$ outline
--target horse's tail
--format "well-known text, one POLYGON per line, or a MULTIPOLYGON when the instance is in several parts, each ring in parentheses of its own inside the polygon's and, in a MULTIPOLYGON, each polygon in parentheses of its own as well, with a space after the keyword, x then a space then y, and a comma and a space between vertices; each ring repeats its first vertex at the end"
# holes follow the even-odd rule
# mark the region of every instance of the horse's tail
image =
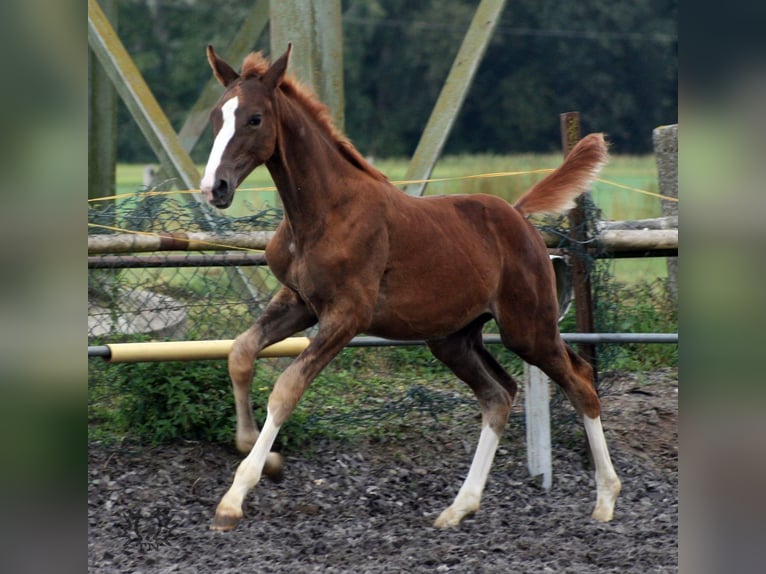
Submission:
POLYGON ((608 160, 607 144, 602 133, 592 133, 580 140, 567 156, 562 165, 536 184, 515 202, 514 207, 524 216, 536 213, 554 213, 567 211, 573 207, 575 198, 587 190, 608 160))

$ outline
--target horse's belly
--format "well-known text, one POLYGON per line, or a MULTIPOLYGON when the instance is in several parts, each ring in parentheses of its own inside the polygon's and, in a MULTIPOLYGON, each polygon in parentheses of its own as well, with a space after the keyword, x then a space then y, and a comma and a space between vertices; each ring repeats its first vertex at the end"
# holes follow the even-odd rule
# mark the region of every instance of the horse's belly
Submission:
POLYGON ((454 333, 489 311, 489 300, 479 289, 471 293, 465 292, 450 298, 443 297, 439 292, 431 293, 423 297, 413 297, 411 294, 396 298, 383 294, 376 307, 370 327, 366 330, 369 334, 391 339, 429 339, 442 337, 454 333))

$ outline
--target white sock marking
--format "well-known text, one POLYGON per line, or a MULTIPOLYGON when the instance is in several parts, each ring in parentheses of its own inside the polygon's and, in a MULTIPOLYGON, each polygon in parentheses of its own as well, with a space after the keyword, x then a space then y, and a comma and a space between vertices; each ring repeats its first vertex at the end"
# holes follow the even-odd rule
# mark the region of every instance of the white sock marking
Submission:
POLYGON ((615 475, 611 462, 603 430, 600 417, 592 418, 583 417, 584 424, 595 466, 597 475, 604 473, 615 475))
POLYGON ((500 436, 487 425, 483 425, 479 440, 468 475, 452 504, 436 519, 434 526, 440 528, 457 527, 464 517, 478 510, 481 498, 488 476, 500 436))
POLYGON ((611 520, 616 499, 621 489, 621 484, 612 464, 609 454, 603 430, 600 417, 590 418, 584 415, 583 420, 595 467, 595 475, 597 490, 597 502, 593 517, 602 521, 611 520))
POLYGON ((215 181, 215 175, 221 161, 224 152, 229 142, 235 134, 235 113, 238 106, 238 95, 225 102, 221 108, 223 116, 223 124, 221 129, 217 135, 213 144, 200 186, 200 189, 203 193, 209 202, 212 198, 212 191, 215 181))
POLYGON ((259 481, 267 458, 281 427, 275 425, 271 413, 267 410, 267 416, 257 441, 248 455, 240 464, 236 472, 233 483, 222 499, 221 504, 230 508, 240 509, 246 495, 259 481))
POLYGON ((478 505, 489 474, 495 453, 497 447, 500 439, 499 435, 486 424, 482 429, 479 440, 468 475, 457 496, 455 502, 459 506, 466 505, 470 506, 474 504, 478 505))

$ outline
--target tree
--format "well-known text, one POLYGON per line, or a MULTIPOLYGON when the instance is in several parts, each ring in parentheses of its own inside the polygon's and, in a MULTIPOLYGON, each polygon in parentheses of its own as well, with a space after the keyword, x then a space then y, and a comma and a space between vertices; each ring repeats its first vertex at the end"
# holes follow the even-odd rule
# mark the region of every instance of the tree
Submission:
MULTIPOLYGON (((492 152, 497 153, 552 151, 559 148, 558 113, 573 110, 582 112, 584 131, 603 131, 609 134, 615 153, 651 152, 651 130, 658 125, 677 121, 677 0, 583 0, 568 3, 533 0, 515 0, 507 5, 446 146, 446 153, 492 152)), ((343 4, 346 132, 363 153, 379 156, 409 156, 413 152, 477 6, 477 0, 346 0, 343 4)), ((210 74, 204 55, 204 45, 212 43, 224 50, 252 4, 252 0, 217 3, 189 0, 119 0, 119 35, 177 130, 210 74)), ((120 161, 155 161, 150 150, 124 108, 119 111, 120 128, 118 154, 120 161)), ((202 163, 211 138, 208 133, 192 156, 202 163)), ((268 51, 268 38, 253 39, 254 47, 268 51)))

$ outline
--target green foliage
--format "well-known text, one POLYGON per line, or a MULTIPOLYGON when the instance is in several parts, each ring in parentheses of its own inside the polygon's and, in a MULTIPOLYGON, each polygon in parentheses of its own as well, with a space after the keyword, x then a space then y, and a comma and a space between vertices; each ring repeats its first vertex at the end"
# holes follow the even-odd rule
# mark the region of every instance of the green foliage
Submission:
POLYGON ((118 398, 108 408, 97 411, 91 410, 91 421, 96 412, 114 435, 126 434, 133 438, 152 443, 181 438, 217 441, 231 440, 234 427, 234 411, 226 365, 222 362, 199 362, 193 363, 167 362, 163 363, 143 363, 93 366, 89 371, 92 392, 103 397, 106 393, 118 398))
MULTIPOLYGON (((617 153, 648 152, 651 147, 651 130, 658 125, 677 122, 677 0, 584 0, 566 3, 519 0, 506 6, 446 146, 447 153, 552 151, 559 148, 558 113, 576 109, 583 113, 584 131, 607 131, 617 153)), ((363 153, 380 157, 409 156, 413 152, 476 9, 476 0, 347 0, 342 3, 344 46, 345 130, 363 153)), ((118 34, 174 126, 178 129, 210 74, 203 50, 208 42, 223 50, 252 6, 252 0, 213 2, 119 0, 118 34)), ((138 162, 154 161, 153 155, 124 106, 119 109, 119 161, 138 162)), ((195 161, 204 161, 212 140, 209 129, 194 152, 195 161)), ((253 39, 253 47, 270 53, 268 33, 253 39)), ((301 50, 300 39, 295 39, 295 50, 301 50)))
MULTIPOLYGON (((91 361, 89 365, 89 438, 100 440, 117 440, 124 437, 151 444, 177 439, 200 440, 212 442, 233 443, 236 425, 234 402, 226 361, 167 362, 123 364, 110 364, 100 361, 91 361)), ((268 397, 272 382, 278 374, 274 360, 261 360, 252 387, 253 406, 255 421, 261 424, 265 420, 268 397)), ((278 449, 293 447, 303 444, 308 437, 311 414, 304 409, 298 409, 283 427, 276 443, 278 449)))
MULTIPOLYGON (((615 331, 620 332, 649 333, 669 333, 678 331, 678 313, 677 304, 673 299, 665 281, 658 280, 653 282, 645 282, 632 285, 620 285, 616 291, 608 295, 618 310, 615 331)), ((618 347, 619 351, 613 361, 612 368, 616 370, 647 371, 665 367, 678 367, 678 346, 673 344, 625 344, 618 347)))

